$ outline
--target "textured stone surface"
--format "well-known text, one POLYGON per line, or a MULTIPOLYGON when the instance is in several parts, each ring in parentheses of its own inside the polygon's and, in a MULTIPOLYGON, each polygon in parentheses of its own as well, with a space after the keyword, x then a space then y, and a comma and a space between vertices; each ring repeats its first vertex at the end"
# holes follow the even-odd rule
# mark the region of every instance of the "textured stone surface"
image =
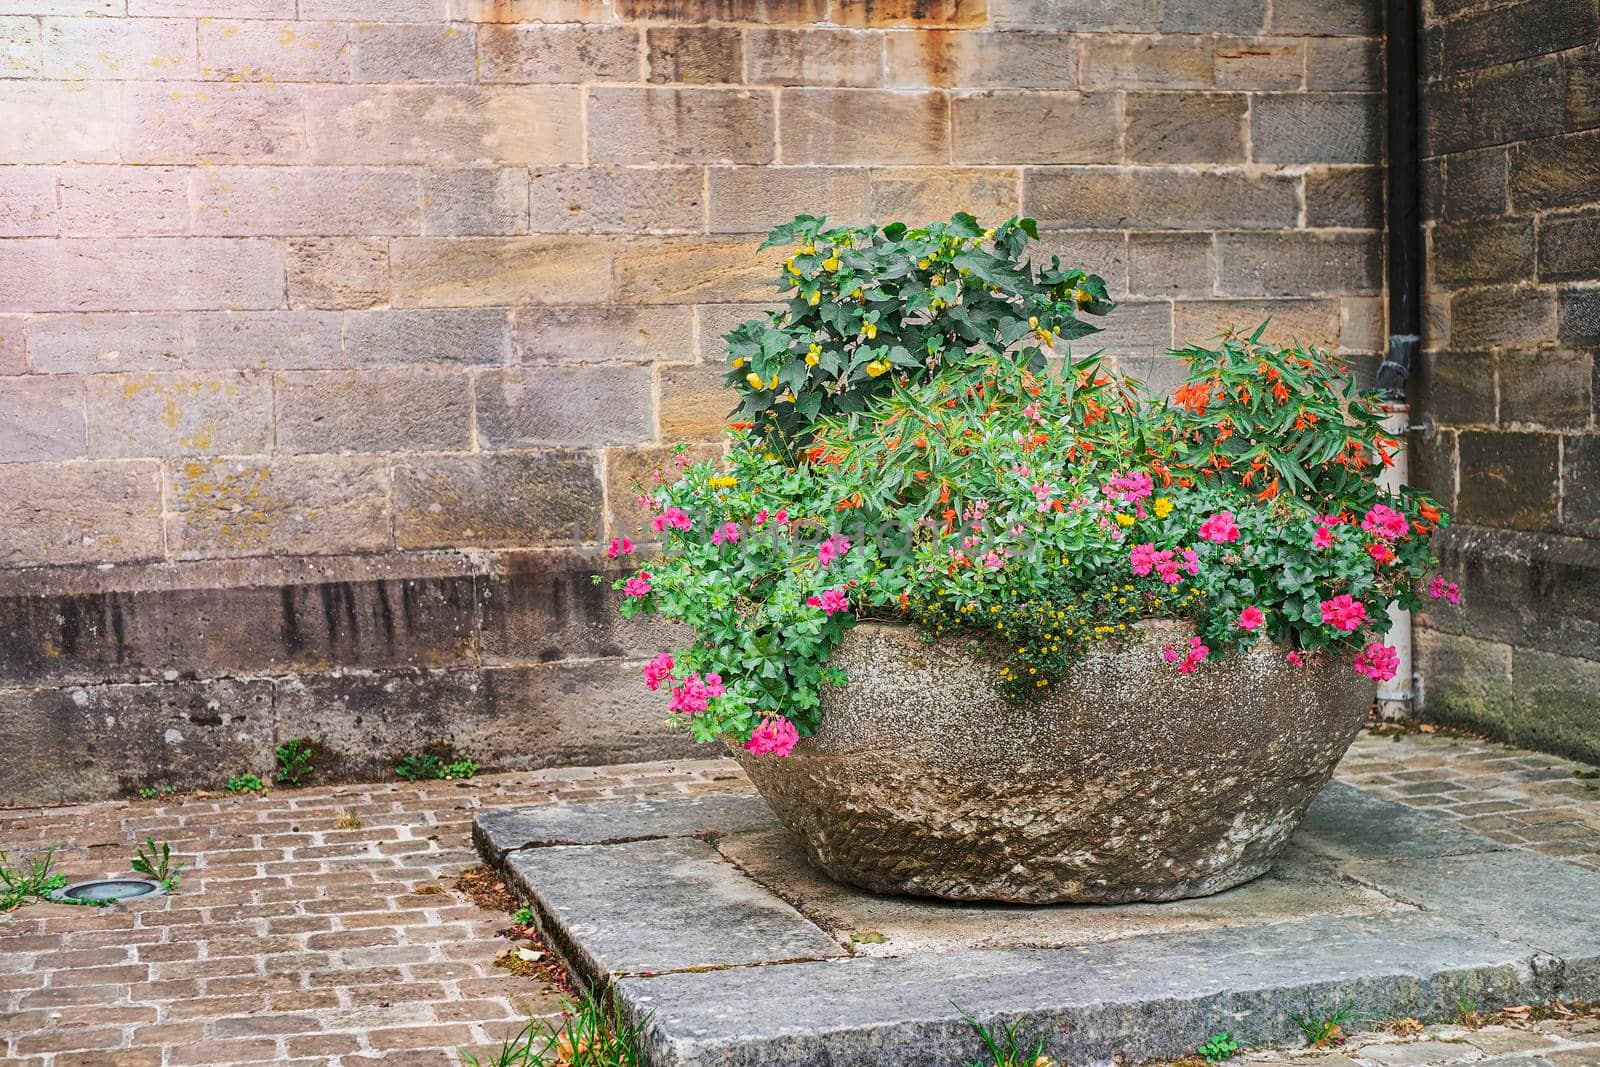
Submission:
POLYGON ((1373 688, 1335 662, 1296 672, 1269 645, 1256 646, 1228 672, 1199 673, 1185 686, 1172 688, 1159 648, 1188 638, 1179 623, 1143 623, 1138 637, 1119 650, 1094 650, 1039 705, 1017 708, 998 697, 989 665, 965 640, 948 639, 926 647, 911 627, 868 623, 854 629, 832 658, 852 681, 825 694, 821 730, 784 759, 737 754, 752 780, 825 873, 868 889, 955 898, 1034 902, 1164 900, 1214 893, 1257 877, 1270 866, 1359 728, 1373 688))
POLYGON ((611 844, 621 841, 694 836, 710 831, 731 835, 775 828, 777 819, 759 795, 747 791, 696 797, 680 797, 620 803, 608 801, 557 807, 494 808, 474 817, 474 838, 479 848, 498 861, 514 850, 553 845, 611 844))

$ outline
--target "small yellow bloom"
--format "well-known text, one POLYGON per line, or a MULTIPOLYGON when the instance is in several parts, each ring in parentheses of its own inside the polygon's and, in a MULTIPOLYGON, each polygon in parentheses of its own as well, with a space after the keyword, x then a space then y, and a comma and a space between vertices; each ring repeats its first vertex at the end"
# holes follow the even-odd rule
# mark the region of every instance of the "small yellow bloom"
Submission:
POLYGON ((1155 514, 1158 519, 1164 519, 1170 514, 1174 506, 1170 499, 1165 497, 1157 497, 1153 503, 1153 509, 1155 514))
POLYGON ((752 389, 760 390, 765 386, 762 378, 757 374, 752 372, 746 375, 746 380, 752 389))
POLYGON ((1125 513, 1117 513, 1114 518, 1118 524, 1124 527, 1131 527, 1135 522, 1135 516, 1125 513))
POLYGON ((853 298, 858 300, 862 298, 862 289, 858 287, 852 291, 849 295, 853 298))
POLYGON ((805 357, 805 363, 809 366, 814 366, 818 363, 822 349, 820 345, 814 343, 809 346, 807 354, 805 357))
POLYGON ((882 375, 891 369, 891 365, 888 361, 880 360, 873 360, 867 364, 866 368, 869 375, 874 378, 882 375))
POLYGON ((737 486, 737 478, 730 475, 718 475, 709 479, 709 485, 715 488, 731 488, 737 486))
POLYGON ((809 306, 815 306, 819 305, 821 296, 820 290, 812 293, 807 297, 809 306))
POLYGON ((1030 328, 1037 330, 1039 326, 1039 320, 1037 316, 1030 316, 1029 320, 1028 320, 1030 328))
POLYGON ((735 370, 742 368, 745 362, 743 357, 735 357, 732 361, 732 366, 735 370))
POLYGON ((1075 302, 1080 306, 1084 306, 1093 301, 1093 295, 1081 289, 1075 289, 1073 294, 1075 302))
POLYGON ((862 325, 862 335, 869 340, 875 339, 879 328, 873 323, 867 322, 862 325))
POLYGON ((921 269, 927 269, 929 266, 929 260, 925 259, 918 260, 918 267, 921 269))
POLYGON ((832 272, 837 270, 839 266, 839 261, 836 255, 832 255, 823 261, 822 268, 826 271, 832 272))
POLYGON ((779 376, 775 374, 767 385, 767 389, 776 389, 779 382, 779 376))

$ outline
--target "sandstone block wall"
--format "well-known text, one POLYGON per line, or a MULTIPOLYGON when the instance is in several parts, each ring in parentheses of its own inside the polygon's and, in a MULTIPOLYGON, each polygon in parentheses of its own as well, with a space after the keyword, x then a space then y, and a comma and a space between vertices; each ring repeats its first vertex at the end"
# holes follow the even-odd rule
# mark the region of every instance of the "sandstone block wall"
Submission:
POLYGON ((1525 743, 1600 760, 1600 429, 1594 355, 1600 344, 1600 3, 1559 0, 1489 3, 1433 0, 1427 9, 1424 100, 1430 308, 1416 408, 1438 428, 1416 436, 1424 476, 1452 505, 1461 524, 1448 538, 1448 561, 1466 587, 1466 610, 1428 612, 1418 636, 1428 716, 1486 727, 1525 743))
POLYGON ((1134 372, 1169 381, 1168 345, 1273 315, 1276 329, 1362 357, 1381 347, 1378 0, 206 0, 0 0, 0 688, 0 733, 55 761, 43 784, 0 757, 0 798, 94 795, 174 776, 196 785, 269 760, 272 741, 317 728, 357 772, 434 736, 501 766, 682 751, 632 681, 654 638, 616 632, 606 602, 581 582, 604 538, 639 518, 628 483, 660 462, 670 441, 715 442, 726 409, 719 335, 765 302, 773 263, 753 253, 762 231, 801 210, 851 222, 1035 215, 1051 250, 1102 273, 1122 301, 1102 340, 1134 372))

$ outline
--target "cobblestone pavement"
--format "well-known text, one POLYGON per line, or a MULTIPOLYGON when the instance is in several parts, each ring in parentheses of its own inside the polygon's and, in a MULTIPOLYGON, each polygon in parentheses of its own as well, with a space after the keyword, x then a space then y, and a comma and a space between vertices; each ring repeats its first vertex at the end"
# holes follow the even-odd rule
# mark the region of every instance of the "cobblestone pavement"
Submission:
MULTIPOLYGON (((458 1048, 484 1049, 520 1029, 529 1015, 556 1011, 554 994, 494 966, 507 916, 481 909, 453 889, 454 877, 478 861, 468 836, 474 807, 742 788, 745 779, 730 760, 705 760, 480 776, 472 781, 280 790, 265 797, 201 797, 0 811, 0 849, 23 854, 58 843, 61 870, 74 879, 124 872, 137 840, 168 841, 189 865, 178 894, 101 911, 35 904, 0 917, 0 1048, 8 1063, 118 1067, 196 1064, 451 1064, 458 1048)), ((1583 765, 1470 739, 1369 733, 1357 740, 1339 776, 1397 800, 1455 817, 1492 838, 1600 867, 1600 777, 1583 765)), ((1396 1067, 1518 1056, 1523 1064, 1600 1065, 1600 1023, 1584 1019, 1513 1030, 1431 1030, 1409 1041, 1355 1039, 1341 1051, 1310 1056, 1315 1064, 1396 1067)))

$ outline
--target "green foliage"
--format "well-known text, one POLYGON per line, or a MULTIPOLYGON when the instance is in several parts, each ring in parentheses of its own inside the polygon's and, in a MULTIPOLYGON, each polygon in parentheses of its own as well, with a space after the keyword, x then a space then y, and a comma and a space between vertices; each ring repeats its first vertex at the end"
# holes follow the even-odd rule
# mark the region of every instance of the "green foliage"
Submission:
POLYGON ((267 786, 257 774, 247 772, 230 776, 226 785, 226 791, 233 795, 251 794, 264 795, 269 791, 267 786))
POLYGON ((1355 1014, 1353 1005, 1347 1005, 1326 1016, 1308 1012, 1303 1015, 1290 1012, 1290 1017, 1302 1032, 1308 1045, 1315 1048, 1331 1047, 1343 1044, 1348 1037, 1347 1026, 1355 1014))
POLYGON ((457 758, 447 762, 437 754, 425 752, 403 756, 395 769, 397 775, 409 781, 452 779, 469 779, 475 776, 481 765, 469 758, 457 758))
POLYGON ((1241 1049, 1231 1032, 1216 1032, 1205 1042, 1197 1047, 1196 1051, 1198 1055, 1209 1063, 1216 1063, 1228 1060, 1241 1049))
POLYGON ((320 755, 321 745, 314 740, 305 738, 291 738, 275 749, 276 769, 275 779, 279 784, 298 785, 315 772, 314 761, 320 755))
POLYGON ((159 786, 145 787, 139 789, 137 794, 140 799, 149 800, 175 795, 180 792, 179 786, 164 784, 159 786))
POLYGON ((1026 1052, 1018 1033, 1021 1023, 999 1024, 995 1027, 985 1026, 952 1002, 962 1017, 977 1035, 983 1044, 987 1057, 971 1062, 967 1067, 1055 1067, 1047 1054, 1048 1042, 1046 1037, 1040 1036, 1026 1052))
POLYGON ((131 869, 156 881, 168 892, 175 892, 181 881, 181 871, 188 868, 186 864, 172 864, 172 852, 170 843, 164 842, 158 847, 153 838, 147 836, 144 845, 138 848, 135 857, 130 864, 131 869))
POLYGON ((470 1067, 644 1067, 645 1061, 639 1040, 643 1023, 636 1027, 625 1020, 613 999, 590 990, 575 1003, 566 1002, 562 1016, 556 1024, 536 1019, 514 1037, 507 1040, 493 1057, 486 1061, 464 1052, 463 1061, 470 1067))
POLYGON ((68 884, 65 876, 54 872, 56 847, 52 846, 14 864, 9 853, 0 850, 0 912, 8 912, 28 903, 49 899, 50 894, 68 884))
POLYGON ((773 230, 761 248, 795 245, 775 286, 787 299, 786 309, 743 324, 725 336, 731 367, 727 381, 743 395, 739 410, 772 444, 805 443, 818 417, 863 412, 872 398, 886 396, 896 384, 914 383, 968 351, 1004 352, 1021 364, 1038 370, 1057 345, 1098 331, 1076 313, 1104 314, 1113 308, 1102 278, 1061 265, 1054 256, 1047 267, 1026 257, 1029 237, 1038 237, 1033 219, 1014 219, 987 230, 973 216, 959 212, 950 221, 913 229, 901 225, 825 229, 825 219, 803 216, 773 230))
POLYGON ((523 905, 512 912, 511 916, 514 922, 522 926, 531 926, 534 921, 534 912, 529 906, 523 905))

